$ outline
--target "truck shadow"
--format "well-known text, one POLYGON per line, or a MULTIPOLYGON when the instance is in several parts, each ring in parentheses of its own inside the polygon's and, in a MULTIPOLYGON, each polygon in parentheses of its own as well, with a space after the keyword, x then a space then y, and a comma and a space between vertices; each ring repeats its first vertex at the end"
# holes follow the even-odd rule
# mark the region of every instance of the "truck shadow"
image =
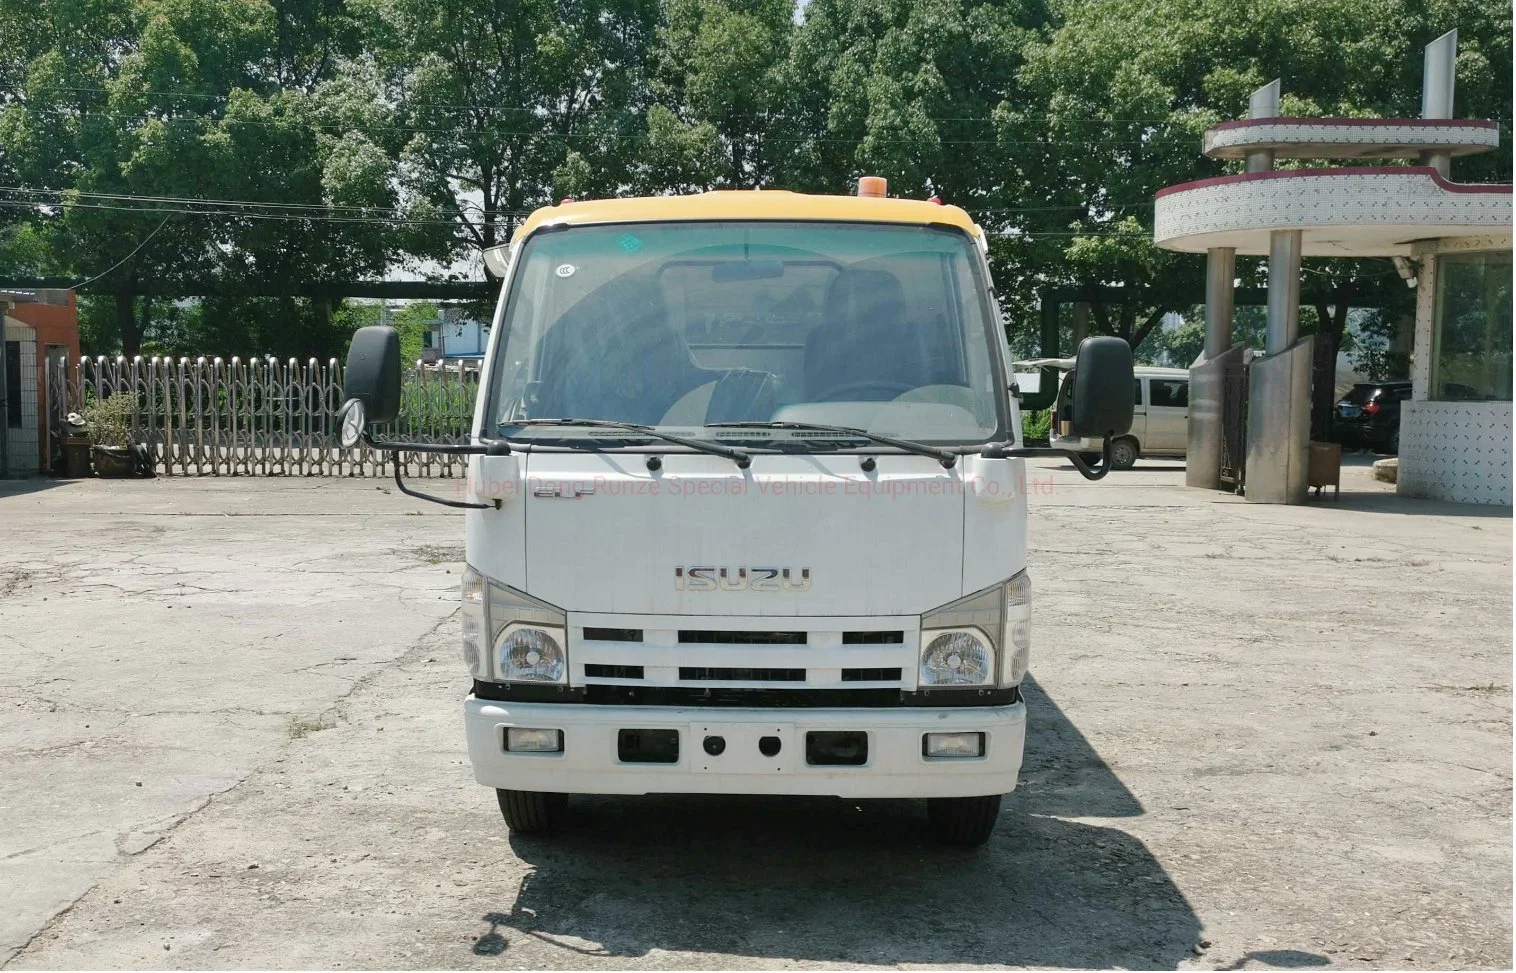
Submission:
POLYGON ((714 796, 582 797, 571 804, 570 831, 551 841, 512 836, 514 852, 534 867, 511 901, 480 917, 473 953, 510 959, 514 946, 533 940, 592 957, 639 957, 660 949, 718 957, 722 955, 801 959, 829 964, 1005 964, 1064 967, 1174 968, 1199 939, 1200 921, 1161 865, 1139 841, 1117 829, 1061 820, 1050 816, 1113 817, 1141 815, 1143 809, 1039 686, 1025 686, 1032 718, 1023 788, 1007 801, 991 843, 977 851, 948 850, 931 842, 920 802, 714 796))

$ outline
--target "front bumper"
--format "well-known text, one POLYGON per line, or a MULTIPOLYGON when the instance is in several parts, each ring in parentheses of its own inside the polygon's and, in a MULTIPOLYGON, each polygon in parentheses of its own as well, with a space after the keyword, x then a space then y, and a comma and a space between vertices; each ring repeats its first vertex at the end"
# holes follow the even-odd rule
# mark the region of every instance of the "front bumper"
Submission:
POLYGON ((860 798, 966 797, 1010 793, 1015 787, 1024 748, 1026 717, 1025 703, 993 707, 803 709, 623 706, 558 703, 524 703, 483 700, 471 695, 464 703, 468 749, 477 782, 488 787, 526 791, 609 794, 690 793, 818 795, 860 798), (860 766, 811 766, 806 763, 805 742, 808 731, 862 731, 868 734, 868 758, 860 766), (621 729, 670 729, 679 732, 678 758, 675 763, 626 763, 618 758, 618 734, 621 729), (985 754, 976 758, 928 758, 923 755, 923 733, 974 731, 985 733, 985 754), (560 729, 563 733, 562 753, 515 753, 504 750, 505 729, 512 726, 560 729), (703 751, 703 739, 711 735, 721 736, 727 748, 715 758, 703 751), (772 757, 761 754, 757 742, 764 736, 778 737, 782 747, 772 757))

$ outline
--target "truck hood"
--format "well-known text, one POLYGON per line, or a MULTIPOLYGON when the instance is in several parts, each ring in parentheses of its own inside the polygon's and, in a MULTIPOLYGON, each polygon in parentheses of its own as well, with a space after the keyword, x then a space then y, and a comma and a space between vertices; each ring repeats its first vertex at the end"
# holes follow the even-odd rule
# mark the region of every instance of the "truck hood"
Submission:
POLYGON ((916 615, 1012 575, 1025 561, 1023 470, 1021 461, 966 458, 949 471, 927 456, 884 454, 873 472, 862 471, 858 454, 756 455, 746 471, 721 456, 665 453, 661 470, 648 471, 643 453, 532 452, 520 457, 521 492, 498 510, 471 515, 469 557, 475 566, 565 610, 581 612, 705 616, 916 615), (500 547, 519 538, 520 560, 500 547))

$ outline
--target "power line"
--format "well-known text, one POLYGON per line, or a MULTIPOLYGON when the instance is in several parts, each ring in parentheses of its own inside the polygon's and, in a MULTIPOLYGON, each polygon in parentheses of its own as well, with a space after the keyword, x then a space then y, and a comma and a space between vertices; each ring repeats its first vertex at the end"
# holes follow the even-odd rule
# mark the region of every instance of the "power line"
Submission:
MULTIPOLYGON (((401 226, 406 225, 421 225, 444 226, 460 229, 469 224, 459 221, 375 217, 371 218, 305 215, 301 214, 263 214, 229 210, 207 210, 153 206, 117 206, 93 203, 58 203, 43 201, 0 199, 0 206, 13 208, 34 209, 46 206, 65 206, 78 209, 150 215, 220 216, 261 221, 401 226)), ((1017 228, 1014 235, 1018 238, 1057 237, 1099 237, 1103 238, 1148 237, 1148 232, 1094 229, 1077 231, 1021 229, 1017 228)), ((998 211, 978 211, 984 214, 998 211)))
MULTIPOLYGON (((386 107, 408 107, 541 115, 541 108, 509 106, 487 103, 456 103, 413 100, 402 96, 386 107)), ((1158 123, 1175 121, 1175 116, 1140 118, 1071 118, 1050 113, 1045 115, 1022 115, 1019 120, 1042 120, 1078 123, 1158 123)), ((228 100, 229 95, 211 93, 136 89, 130 94, 175 98, 195 98, 222 101, 228 100)), ((763 119, 785 119, 798 120, 804 117, 770 112, 740 113, 723 113, 722 118, 763 119)), ((38 91, 58 91, 110 93, 113 89, 85 86, 44 85, 38 91)), ((986 116, 925 116, 929 121, 952 122, 972 121, 989 123, 994 120, 986 116)), ((579 117, 619 113, 618 109, 603 108, 576 112, 579 117)))
POLYGON ((170 217, 166 215, 156 228, 150 233, 128 254, 110 267, 96 275, 74 285, 71 289, 81 288, 107 275, 124 264, 144 248, 163 228, 167 223, 170 217))
MULTIPOLYGON (((200 205, 241 206, 251 206, 278 209, 404 214, 403 210, 391 207, 332 204, 296 203, 273 201, 215 199, 201 198, 104 193, 11 186, 0 186, 0 192, 25 193, 63 197, 70 194, 82 198, 119 201, 135 201, 200 205)), ((483 215, 502 215, 519 217, 529 215, 529 211, 485 210, 481 208, 476 211, 483 215)), ((61 205, 70 205, 65 199, 61 205)))
MULTIPOLYGON (((168 212, 189 215, 210 215, 244 217, 251 219, 404 225, 440 225, 455 226, 476 225, 481 221, 459 218, 445 220, 402 216, 357 216, 325 215, 325 208, 319 204, 292 204, 242 200, 205 200, 183 197, 161 197, 123 194, 79 193, 75 195, 95 200, 179 205, 110 206, 98 203, 82 203, 63 198, 52 200, 0 200, 0 204, 29 207, 54 206, 145 213, 168 212), (190 208, 197 205, 282 208, 289 207, 322 212, 260 213, 246 211, 190 208)), ((1046 212, 1087 212, 1092 205, 1102 209, 1119 210, 1148 205, 1151 200, 1135 203, 1072 203, 1017 207, 965 208, 980 217, 1046 212)), ((534 210, 481 210, 479 214, 498 224, 501 217, 510 220, 526 219, 534 210)), ((0 186, 0 192, 66 197, 65 191, 0 186)), ((1070 235, 1116 235, 1116 231, 1089 230, 1085 231, 1069 231, 1070 235)), ((374 212, 399 213, 404 211, 388 208, 375 208, 374 212)), ((1023 232, 1045 235, 1063 231, 1039 231, 1027 230, 1023 232)), ((364 211, 363 207, 331 207, 335 209, 364 211)))
MULTIPOLYGON (((25 193, 63 197, 69 194, 84 198, 118 201, 239 206, 317 210, 333 210, 384 213, 403 213, 403 210, 391 207, 369 207, 353 205, 298 203, 270 201, 202 198, 113 193, 100 193, 15 186, 0 186, 0 192, 25 193)), ((1120 209, 1151 204, 1151 198, 1133 202, 1091 201, 1016 207, 981 208, 967 207, 980 214, 996 214, 1084 209, 1094 206, 1101 208, 1120 209)), ((475 208, 480 215, 497 215, 520 218, 528 216, 536 210, 490 210, 475 208)), ((66 200, 59 205, 68 205, 66 200)))
MULTIPOLYGON (((1105 118, 1092 116, 1080 118, 1050 113, 1020 115, 1015 121, 1046 121, 1064 124, 1148 124, 1169 123, 1202 115, 1206 109, 1190 107, 1176 109, 1176 113, 1169 116, 1105 118)), ((541 118, 542 110, 536 107, 522 107, 485 103, 456 103, 413 100, 403 96, 386 106, 523 114, 541 118)), ((192 98, 226 101, 230 95, 199 92, 135 89, 132 94, 177 98, 192 98)), ((722 118, 745 119, 804 120, 810 116, 794 116, 771 112, 743 113, 723 113, 722 118)), ((114 89, 95 86, 44 85, 38 91, 59 91, 109 93, 114 89)), ((991 124, 995 120, 987 116, 924 116, 928 122, 976 122, 991 124)), ((617 114, 620 109, 603 108, 576 112, 577 117, 591 117, 604 114, 617 114)), ((1504 116, 1486 116, 1485 120, 1508 123, 1512 118, 1504 116)))
MULTIPOLYGON (((883 145, 937 145, 968 146, 1007 145, 1148 146, 1161 141, 1158 137, 1146 139, 1027 139, 881 138, 866 134, 858 137, 814 136, 794 137, 762 136, 763 141, 778 144, 840 144, 855 145, 864 140, 883 145)), ((466 136, 594 142, 599 140, 642 142, 653 138, 649 133, 514 131, 473 132, 459 127, 408 126, 391 123, 377 123, 370 128, 378 131, 466 136)), ((204 115, 175 116, 35 107, 28 110, 68 117, 94 117, 166 122, 191 121, 272 127, 283 127, 291 123, 282 120, 234 119, 204 115)), ((356 130, 351 126, 300 120, 293 126, 342 133, 356 130)), ((1163 137, 1193 139, 1193 132, 1172 132, 1163 137)))
POLYGON ((254 220, 292 222, 380 225, 429 225, 461 228, 467 224, 457 220, 433 220, 390 217, 367 218, 292 214, 263 214, 232 210, 206 210, 170 207, 138 206, 117 206, 88 203, 68 203, 28 200, 0 199, 0 206, 30 209, 49 206, 62 206, 67 208, 153 215, 162 213, 192 216, 215 216, 254 220))

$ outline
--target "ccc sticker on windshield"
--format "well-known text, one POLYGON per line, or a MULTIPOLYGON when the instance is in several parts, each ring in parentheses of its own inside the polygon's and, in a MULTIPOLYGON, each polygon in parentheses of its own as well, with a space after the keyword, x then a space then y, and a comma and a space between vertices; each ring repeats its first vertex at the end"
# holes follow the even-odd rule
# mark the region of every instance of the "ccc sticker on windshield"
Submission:
POLYGON ((556 275, 561 278, 567 278, 572 276, 576 271, 576 267, 571 264, 561 264, 556 269, 556 275))

